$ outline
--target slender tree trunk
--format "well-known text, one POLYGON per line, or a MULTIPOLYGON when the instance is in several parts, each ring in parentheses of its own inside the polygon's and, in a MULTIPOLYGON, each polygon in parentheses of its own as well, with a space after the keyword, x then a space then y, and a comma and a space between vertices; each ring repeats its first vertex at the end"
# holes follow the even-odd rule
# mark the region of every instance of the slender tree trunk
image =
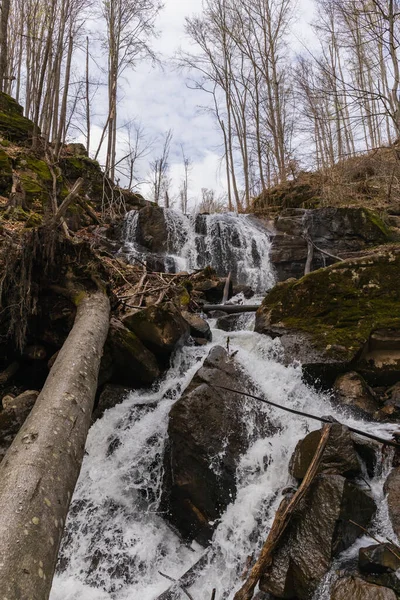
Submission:
POLYGON ((1 487, 0 492, 0 586, 2 597, 12 600, 47 600, 49 596, 62 534, 72 494, 79 474, 97 386, 97 379, 101 356, 109 325, 109 300, 103 293, 97 292, 80 300, 74 325, 55 362, 33 409, 9 449, 0 466, 1 487))
POLYGON ((5 79, 7 75, 7 71, 8 39, 8 25, 10 6, 10 0, 2 0, 1 3, 0 31, 0 91, 3 91, 5 86, 5 79))

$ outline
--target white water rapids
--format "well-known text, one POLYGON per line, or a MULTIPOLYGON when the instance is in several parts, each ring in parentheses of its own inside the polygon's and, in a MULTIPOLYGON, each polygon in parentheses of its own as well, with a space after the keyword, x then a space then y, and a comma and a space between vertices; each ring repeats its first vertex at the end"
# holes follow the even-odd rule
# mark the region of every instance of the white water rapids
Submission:
MULTIPOLYGON (((248 316, 242 330, 228 333, 213 328, 213 342, 204 347, 187 346, 177 352, 170 369, 159 383, 150 390, 139 390, 130 394, 123 403, 109 410, 90 430, 85 458, 67 522, 59 569, 52 588, 51 600, 153 600, 172 584, 160 572, 177 579, 198 560, 205 550, 196 544, 184 544, 159 513, 158 506, 161 492, 163 451, 166 440, 169 410, 185 389, 213 345, 226 346, 229 334, 231 351, 237 351, 236 359, 252 379, 261 393, 274 402, 318 415, 331 415, 350 425, 376 434, 387 435, 389 426, 362 422, 339 413, 331 404, 329 396, 311 389, 302 380, 301 365, 295 364, 286 367, 280 361, 282 351, 279 341, 253 332, 253 318, 248 316)), ((248 556, 256 556, 267 535, 282 496, 281 491, 293 482, 288 472, 288 462, 297 442, 309 431, 320 428, 318 423, 265 405, 259 406, 279 428, 273 436, 255 441, 242 458, 237 469, 237 495, 220 519, 214 534, 207 561, 193 586, 188 590, 195 600, 210 600, 212 589, 216 588, 216 600, 230 600, 242 582, 241 578, 248 556)), ((386 474, 382 468, 370 484, 379 508, 371 531, 394 538, 382 493, 382 481, 386 474)), ((328 600, 331 573, 322 585, 315 599, 328 600)), ((355 553, 358 547, 371 544, 371 539, 363 536, 347 554, 355 553)), ((272 281, 273 276, 267 255, 261 267, 272 281)), ((251 411, 256 401, 247 399, 245 411, 251 411)), ((187 597, 178 589, 176 599, 187 597)))

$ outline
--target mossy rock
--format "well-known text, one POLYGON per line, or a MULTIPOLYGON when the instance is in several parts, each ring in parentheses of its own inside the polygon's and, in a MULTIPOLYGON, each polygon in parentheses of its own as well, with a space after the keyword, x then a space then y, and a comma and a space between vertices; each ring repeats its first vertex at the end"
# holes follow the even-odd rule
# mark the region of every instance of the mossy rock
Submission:
POLYGON ((32 203, 37 199, 42 205, 47 203, 52 192, 53 180, 50 170, 46 162, 34 156, 26 154, 21 154, 15 162, 19 174, 22 187, 25 192, 28 204, 32 203))
POLYGON ((23 108, 11 97, 4 93, 0 93, 0 134, 7 140, 20 143, 25 142, 31 139, 33 134, 34 126, 33 122, 23 116, 23 108))
POLYGON ((317 352, 321 352, 326 359, 347 362, 355 361, 374 330, 400 330, 400 248, 394 247, 362 258, 343 261, 326 268, 316 271, 298 280, 290 280, 279 284, 269 292, 257 313, 256 330, 261 333, 268 333, 274 330, 276 335, 297 332, 303 333, 317 352))
POLYGON ((75 182, 78 178, 83 177, 85 181, 83 188, 84 192, 90 195, 91 198, 100 202, 103 194, 103 187, 104 175, 98 162, 84 155, 80 156, 74 155, 72 156, 64 156, 60 161, 60 167, 65 178, 71 183, 75 182))

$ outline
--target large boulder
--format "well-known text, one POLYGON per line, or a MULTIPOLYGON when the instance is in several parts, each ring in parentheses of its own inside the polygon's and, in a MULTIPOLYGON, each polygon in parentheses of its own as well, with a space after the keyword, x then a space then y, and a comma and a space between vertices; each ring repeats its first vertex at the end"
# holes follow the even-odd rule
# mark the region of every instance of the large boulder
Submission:
POLYGON ((373 416, 379 410, 380 406, 376 399, 375 395, 373 391, 362 376, 356 372, 352 371, 344 374, 338 377, 334 384, 335 399, 342 405, 347 407, 354 408, 363 415, 368 416, 373 416))
MULTIPOLYGON (((290 208, 280 211, 274 222, 274 235, 272 239, 271 260, 276 270, 278 281, 283 281, 291 277, 299 278, 303 276, 308 253, 305 235, 306 231, 317 247, 333 255, 347 258, 369 247, 384 243, 390 238, 390 232, 379 216, 366 208, 346 207, 325 207, 316 209, 307 210, 300 208, 290 208)), ((315 250, 312 262, 312 271, 335 261, 328 255, 315 250)))
POLYGON ((358 577, 350 576, 339 579, 333 586, 331 592, 330 600, 396 600, 397 597, 394 591, 388 588, 366 582, 358 577))
POLYGON ((248 432, 252 431, 253 435, 265 435, 272 429, 263 412, 246 411, 246 401, 243 396, 214 388, 213 384, 225 386, 242 391, 251 390, 251 383, 238 365, 222 347, 214 347, 181 398, 174 405, 169 416, 168 441, 165 453, 162 510, 166 510, 169 519, 185 538, 192 539, 205 543, 210 539, 217 520, 236 495, 235 473, 238 460, 248 447, 252 439, 248 432))
POLYGON ((168 243, 168 231, 163 208, 156 206, 148 206, 141 209, 138 216, 138 225, 136 233, 136 242, 153 253, 158 253, 167 251, 168 243))
POLYGON ((165 303, 151 306, 137 312, 124 316, 122 320, 124 325, 139 338, 144 345, 160 359, 168 359, 174 350, 181 345, 189 338, 190 332, 190 327, 177 308, 171 301, 165 303))
MULTIPOLYGON (((351 435, 347 427, 340 424, 332 424, 330 433, 322 458, 319 468, 319 472, 338 474, 346 476, 353 476, 361 474, 361 467, 351 435)), ((321 438, 321 430, 317 430, 310 433, 298 443, 291 459, 289 467, 289 471, 295 478, 300 480, 304 478, 314 456, 321 438)))
POLYGON ((388 385, 400 379, 400 268, 400 249, 393 249, 375 253, 361 259, 347 260, 314 272, 298 280, 292 280, 279 284, 269 292, 257 313, 255 331, 275 336, 279 336, 285 349, 287 361, 300 360, 306 373, 313 379, 320 377, 330 386, 339 374, 349 370, 350 366, 365 377, 370 384, 375 381, 378 385, 388 385))
POLYGON ((3 138, 19 143, 27 142, 31 140, 32 138, 34 126, 33 122, 23 116, 23 108, 12 97, 2 92, 0 94, 0 133, 3 138))
POLYGON ((119 321, 113 318, 110 323, 109 335, 106 344, 106 349, 109 349, 112 359, 112 370, 113 376, 120 384, 134 387, 138 385, 148 385, 153 383, 160 375, 160 370, 154 355, 140 340, 133 332, 128 329, 119 321))
POLYGON ((340 475, 319 474, 312 483, 303 504, 296 513, 296 518, 292 519, 281 542, 274 553, 271 567, 261 578, 260 589, 280 598, 306 600, 310 598, 329 569, 333 558, 352 545, 362 532, 348 521, 353 520, 363 527, 367 527, 375 513, 376 507, 374 500, 363 490, 340 475))

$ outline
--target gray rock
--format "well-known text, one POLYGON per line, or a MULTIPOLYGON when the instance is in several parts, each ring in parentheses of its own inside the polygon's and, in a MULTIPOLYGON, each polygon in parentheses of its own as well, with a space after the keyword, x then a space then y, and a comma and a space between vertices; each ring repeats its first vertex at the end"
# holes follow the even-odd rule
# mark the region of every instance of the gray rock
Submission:
MULTIPOLYGON (((361 473, 361 467, 350 432, 345 426, 338 424, 331 425, 331 432, 323 454, 323 457, 318 472, 338 474, 346 476, 353 476, 361 473)), ((317 430, 308 434, 303 440, 299 441, 291 459, 289 467, 289 472, 297 479, 303 479, 308 469, 316 451, 321 437, 321 430, 317 430)))
POLYGON ((387 499, 389 515, 395 533, 399 538, 400 534, 400 467, 397 467, 392 470, 387 479, 384 486, 384 490, 387 495, 387 499))
POLYGON ((333 586, 331 593, 330 600, 396 600, 396 595, 393 590, 369 583, 357 577, 345 577, 338 580, 333 586))
POLYGON ((345 373, 337 378, 334 385, 335 396, 337 401, 344 406, 357 409, 367 416, 373 416, 380 408, 373 391, 368 385, 362 376, 356 372, 352 371, 353 372, 345 373))
POLYGON ((359 549, 359 567, 362 572, 367 573, 381 573, 394 572, 400 568, 400 548, 391 544, 377 544, 359 549))
POLYGON ((235 473, 238 460, 248 447, 250 441, 248 431, 252 427, 254 436, 264 435, 273 430, 263 411, 253 410, 249 413, 245 409, 246 401, 243 396, 222 391, 212 387, 214 383, 245 391, 251 389, 251 384, 234 359, 230 359, 223 347, 214 347, 181 398, 174 404, 169 416, 168 439, 165 455, 165 464, 161 510, 168 510, 168 518, 186 539, 195 539, 205 544, 210 538, 220 516, 236 495, 235 473))
POLYGON ((243 317, 247 317, 249 313, 235 313, 237 314, 232 314, 225 316, 219 317, 216 324, 217 328, 227 332, 234 331, 240 328, 240 324, 243 319, 243 317))
POLYGON ((260 589, 282 598, 295 598, 299 600, 306 600, 310 598, 329 569, 333 558, 352 545, 362 532, 348 521, 353 520, 367 528, 376 510, 375 502, 366 492, 339 475, 320 474, 314 481, 301 508, 297 511, 296 516, 289 525, 284 537, 274 553, 272 566, 261 578, 260 589))
POLYGON ((189 324, 190 328, 190 333, 193 338, 199 339, 204 339, 207 341, 212 341, 212 335, 210 327, 208 323, 202 318, 198 314, 192 313, 187 312, 189 311, 183 311, 182 315, 185 320, 189 324))
POLYGON ((94 421, 101 417, 106 410, 112 408, 118 404, 122 403, 133 389, 119 385, 111 384, 107 384, 104 388, 100 395, 99 400, 96 407, 94 411, 92 420, 94 421))

